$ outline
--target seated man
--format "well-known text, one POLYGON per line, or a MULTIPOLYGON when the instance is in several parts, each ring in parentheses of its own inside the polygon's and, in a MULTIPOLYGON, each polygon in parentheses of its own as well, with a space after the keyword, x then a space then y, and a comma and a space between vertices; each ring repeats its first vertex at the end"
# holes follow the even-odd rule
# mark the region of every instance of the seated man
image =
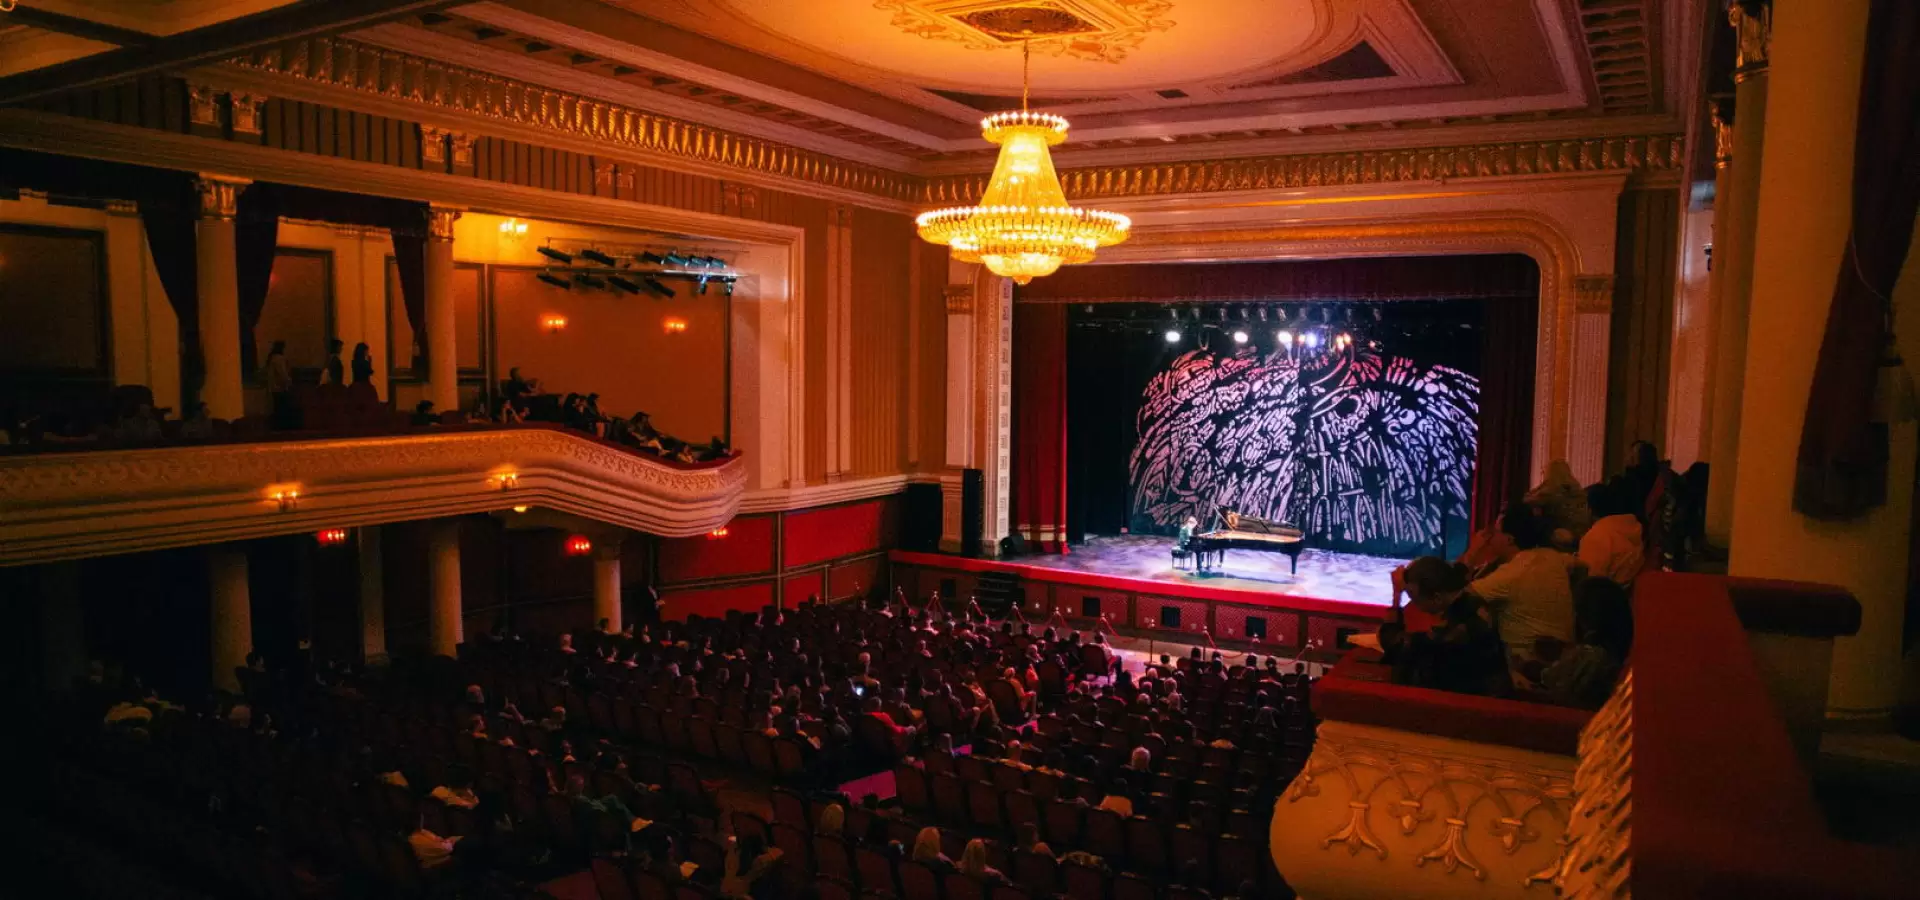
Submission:
POLYGON ((1574 637, 1572 587, 1577 560, 1548 546, 1550 538, 1545 521, 1524 503, 1515 503, 1502 515, 1502 529, 1517 550, 1511 559, 1469 585, 1469 590, 1493 611, 1493 623, 1507 651, 1513 672, 1531 685, 1544 662, 1541 646, 1570 643, 1574 637))
POLYGON ((1430 556, 1419 558, 1393 571, 1393 620, 1381 627, 1379 635, 1386 663, 1392 666, 1395 683, 1464 693, 1497 696, 1510 693, 1512 686, 1505 651, 1485 603, 1471 591, 1465 566, 1430 556), (1405 625, 1402 595, 1413 605, 1440 619, 1428 632, 1409 632, 1405 625))
POLYGON ((1628 485, 1624 479, 1618 477, 1588 489, 1588 503, 1596 520, 1579 542, 1578 558, 1586 564, 1590 575, 1608 578, 1621 585, 1630 585, 1644 567, 1645 561, 1643 529, 1628 485))

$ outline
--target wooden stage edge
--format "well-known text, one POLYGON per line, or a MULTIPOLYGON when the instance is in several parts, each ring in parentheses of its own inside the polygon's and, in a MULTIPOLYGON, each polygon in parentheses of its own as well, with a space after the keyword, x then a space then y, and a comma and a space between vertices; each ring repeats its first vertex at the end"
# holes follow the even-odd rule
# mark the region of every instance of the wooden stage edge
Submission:
POLYGON ((1104 619, 1116 632, 1185 643, 1222 645, 1278 653, 1332 655, 1344 650, 1350 633, 1372 633, 1391 611, 1382 605, 1295 595, 1282 592, 1220 588, 931 553, 895 550, 889 552, 892 586, 903 589, 917 605, 936 589, 947 602, 977 594, 982 575, 1008 576, 1023 595, 1019 609, 1023 619, 1038 628, 1058 615, 1073 627, 1088 631, 1104 619))

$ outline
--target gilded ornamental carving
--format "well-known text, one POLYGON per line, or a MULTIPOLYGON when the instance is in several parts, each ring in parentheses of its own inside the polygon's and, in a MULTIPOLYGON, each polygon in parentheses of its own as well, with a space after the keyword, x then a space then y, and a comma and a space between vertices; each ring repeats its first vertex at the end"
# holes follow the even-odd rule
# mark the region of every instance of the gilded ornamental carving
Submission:
POLYGON ((1765 72, 1769 64, 1771 36, 1772 0, 1735 0, 1728 9, 1729 20, 1736 33, 1737 49, 1735 79, 1740 80, 1765 72))
POLYGON ((262 94, 247 92, 235 92, 230 95, 232 125, 235 135, 258 137, 264 132, 264 110, 268 97, 262 94))
POLYGON ((422 164, 437 169, 444 169, 447 157, 447 144, 449 132, 445 129, 424 125, 420 125, 420 143, 422 164))
POLYGON ((1555 866, 1538 874, 1540 881, 1550 885, 1559 896, 1576 900, 1628 900, 1631 896, 1631 852, 1633 677, 1630 669, 1623 676, 1612 697, 1581 733, 1579 763, 1574 780, 1575 803, 1564 843, 1564 854, 1555 866))
POLYGON ((199 214, 202 219, 231 220, 236 217, 238 194, 251 182, 245 179, 236 179, 219 176, 203 175, 194 182, 199 196, 199 214))
POLYGON ((429 208, 426 212, 429 240, 449 243, 454 240, 454 224, 462 214, 461 210, 435 206, 429 208))
POLYGON ((1552 897, 1552 890, 1529 877, 1558 865, 1563 853, 1560 838, 1574 812, 1574 762, 1572 758, 1328 720, 1320 725, 1312 756, 1276 806, 1272 841, 1276 862, 1301 894, 1319 897, 1421 896, 1426 897, 1552 897))

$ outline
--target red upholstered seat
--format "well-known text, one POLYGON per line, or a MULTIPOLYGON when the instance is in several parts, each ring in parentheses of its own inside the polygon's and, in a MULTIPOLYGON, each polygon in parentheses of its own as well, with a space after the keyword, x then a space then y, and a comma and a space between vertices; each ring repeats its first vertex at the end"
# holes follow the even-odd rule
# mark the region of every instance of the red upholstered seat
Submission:
POLYGON ((902 807, 909 812, 923 812, 932 806, 926 775, 919 768, 903 764, 895 768, 895 776, 897 797, 902 807))

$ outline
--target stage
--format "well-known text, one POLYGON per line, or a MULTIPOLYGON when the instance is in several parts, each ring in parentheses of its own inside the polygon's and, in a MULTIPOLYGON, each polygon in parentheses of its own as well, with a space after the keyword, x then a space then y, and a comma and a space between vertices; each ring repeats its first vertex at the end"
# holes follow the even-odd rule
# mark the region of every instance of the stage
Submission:
POLYGON ((1401 560, 1307 549, 1301 554, 1298 575, 1290 575, 1284 554, 1230 549, 1223 566, 1207 574, 1172 569, 1172 538, 1135 536, 1096 537, 1065 555, 1029 555, 999 561, 898 550, 891 552, 893 584, 918 604, 937 591, 947 604, 1006 591, 1020 598, 1020 617, 1033 624, 1064 620, 1076 628, 1107 628, 1199 644, 1216 638, 1221 644, 1308 653, 1334 653, 1344 645, 1344 634, 1373 631, 1390 609, 1390 572, 1401 560))
POLYGON ((1171 561, 1172 538, 1134 535, 1090 536, 1084 545, 1073 546, 1069 555, 1029 555, 1006 561, 1041 568, 1081 572, 1232 591, 1261 592, 1385 606, 1390 603, 1391 571, 1405 560, 1306 549, 1301 553, 1297 574, 1290 574, 1288 558, 1282 553, 1233 549, 1226 552, 1224 563, 1205 573, 1173 568, 1171 561))

